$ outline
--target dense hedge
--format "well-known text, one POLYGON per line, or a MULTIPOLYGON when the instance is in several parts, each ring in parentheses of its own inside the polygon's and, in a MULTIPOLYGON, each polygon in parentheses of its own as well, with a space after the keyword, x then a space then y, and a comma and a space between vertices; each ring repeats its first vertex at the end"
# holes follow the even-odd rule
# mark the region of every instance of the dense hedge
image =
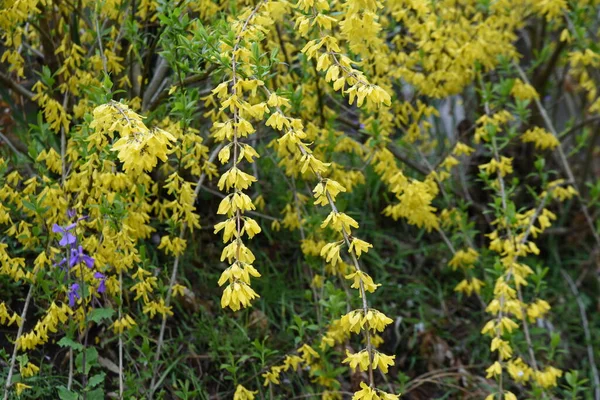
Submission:
POLYGON ((391 400, 396 399, 600 399, 599 358, 598 204, 600 193, 598 154, 600 65, 598 0, 392 0, 204 1, 182 0, 0 0, 0 108, 0 326, 0 380, 4 397, 82 399, 118 398, 391 400))

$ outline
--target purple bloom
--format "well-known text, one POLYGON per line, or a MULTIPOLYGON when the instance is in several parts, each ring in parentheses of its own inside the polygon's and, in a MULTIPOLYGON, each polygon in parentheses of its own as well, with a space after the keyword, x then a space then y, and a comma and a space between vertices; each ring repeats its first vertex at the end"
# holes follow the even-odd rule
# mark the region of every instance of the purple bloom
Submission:
POLYGON ((76 299, 80 299, 81 298, 79 292, 79 284, 75 283, 71 285, 71 286, 68 293, 69 303, 70 307, 73 308, 76 302, 76 299))
POLYGON ((65 247, 68 245, 73 245, 76 241, 76 237, 68 231, 76 227, 76 223, 71 224, 65 227, 62 227, 55 223, 52 228, 53 233, 60 233, 63 235, 59 243, 60 246, 65 247))
POLYGON ((76 215, 76 211, 73 209, 68 209, 67 211, 67 215, 69 219, 73 219, 76 215))
POLYGON ((90 255, 85 254, 81 245, 79 245, 78 248, 71 253, 70 261, 69 263, 70 267, 72 267, 77 264, 83 262, 87 265, 88 268, 92 268, 94 264, 95 259, 89 256, 90 255))
POLYGON ((93 277, 100 280, 100 283, 97 289, 97 292, 100 293, 104 293, 106 290, 106 286, 105 284, 106 280, 106 276, 103 274, 99 272, 95 272, 93 277))

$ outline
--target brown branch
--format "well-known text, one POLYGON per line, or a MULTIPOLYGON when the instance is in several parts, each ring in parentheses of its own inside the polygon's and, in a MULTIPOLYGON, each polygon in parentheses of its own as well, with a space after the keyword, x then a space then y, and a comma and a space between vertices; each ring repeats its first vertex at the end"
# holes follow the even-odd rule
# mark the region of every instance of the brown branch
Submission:
MULTIPOLYGON (((217 69, 217 65, 212 65, 202 74, 198 74, 187 77, 182 82, 184 86, 192 85, 192 84, 203 81, 209 77, 211 73, 217 69)), ((152 111, 156 109, 164 99, 168 98, 170 88, 165 88, 161 93, 152 100, 147 108, 147 111, 152 111)), ((180 87, 181 85, 180 83, 176 83, 174 86, 180 87)))
POLYGON ((13 78, 0 71, 0 80, 7 86, 11 89, 18 93, 29 100, 32 100, 35 94, 16 82, 13 78))

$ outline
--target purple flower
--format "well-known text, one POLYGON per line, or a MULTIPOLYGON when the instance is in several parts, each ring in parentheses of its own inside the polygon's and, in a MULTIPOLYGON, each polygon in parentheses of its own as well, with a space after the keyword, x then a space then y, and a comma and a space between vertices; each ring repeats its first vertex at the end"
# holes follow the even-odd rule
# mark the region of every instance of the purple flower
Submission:
POLYGON ((70 307, 73 308, 76 302, 76 300, 81 298, 79 292, 79 284, 75 283, 71 285, 71 286, 68 293, 69 303, 70 307))
POLYGON ((67 211, 67 215, 69 219, 73 219, 76 215, 76 210, 72 209, 68 209, 67 211))
POLYGON ((69 263, 70 267, 72 267, 77 264, 83 262, 87 265, 88 268, 92 268, 94 264, 95 259, 89 256, 90 255, 85 254, 81 245, 79 245, 78 248, 71 253, 70 261, 69 263))
POLYGON ((97 289, 97 292, 100 293, 104 293, 106 290, 106 286, 105 284, 106 280, 106 276, 103 274, 99 272, 95 272, 93 277, 100 280, 100 283, 97 289))
POLYGON ((54 263, 54 267, 60 267, 64 270, 66 270, 67 269, 63 266, 65 265, 67 260, 65 259, 67 258, 63 258, 59 263, 55 264, 54 263))
POLYGON ((76 241, 76 237, 68 231, 76 227, 76 223, 71 224, 65 227, 62 227, 55 223, 52 228, 53 233, 60 233, 63 235, 59 243, 60 246, 65 247, 68 245, 73 245, 76 241))

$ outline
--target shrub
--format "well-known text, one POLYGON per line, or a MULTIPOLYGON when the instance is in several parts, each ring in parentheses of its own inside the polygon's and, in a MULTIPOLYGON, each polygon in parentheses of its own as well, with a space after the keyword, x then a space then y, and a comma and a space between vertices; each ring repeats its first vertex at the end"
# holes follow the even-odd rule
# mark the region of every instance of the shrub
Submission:
POLYGON ((0 280, 3 290, 0 321, 6 335, 0 353, 4 397, 77 399, 126 398, 340 399, 455 398, 517 399, 600 398, 597 367, 598 283, 593 270, 600 246, 596 214, 600 188, 597 177, 598 98, 597 5, 595 1, 331 1, 319 0, 235 2, 179 1, 83 1, 6 0, 0 13, 3 96, 0 141, 0 280))

